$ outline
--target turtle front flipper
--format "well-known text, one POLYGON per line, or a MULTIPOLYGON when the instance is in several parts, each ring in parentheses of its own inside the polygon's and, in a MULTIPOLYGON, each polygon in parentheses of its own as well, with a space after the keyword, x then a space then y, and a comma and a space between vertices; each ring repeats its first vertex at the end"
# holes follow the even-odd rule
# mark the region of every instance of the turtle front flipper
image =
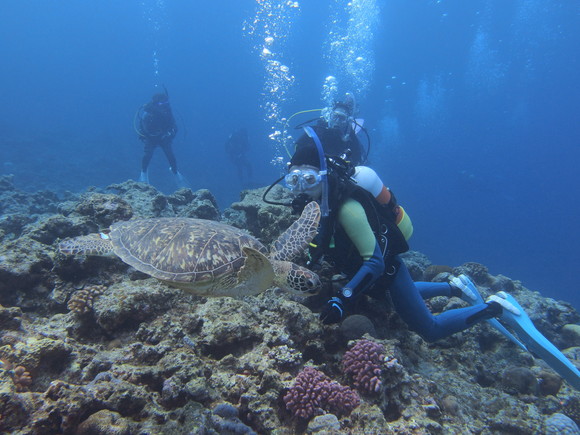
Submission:
POLYGON ((66 240, 59 243, 59 251, 68 255, 98 255, 102 256, 110 254, 113 252, 113 245, 108 235, 103 233, 95 233, 66 240))
POLYGON ((273 243, 270 251, 271 253, 270 257, 274 260, 291 261, 304 251, 315 236, 320 220, 321 214, 319 205, 315 201, 311 201, 304 209, 299 219, 297 220, 283 233, 273 243))
POLYGON ((242 247, 245 258, 244 266, 239 270, 237 278, 238 283, 231 293, 238 296, 258 294, 273 286, 275 277, 274 270, 270 261, 265 255, 254 249, 249 247, 242 247))

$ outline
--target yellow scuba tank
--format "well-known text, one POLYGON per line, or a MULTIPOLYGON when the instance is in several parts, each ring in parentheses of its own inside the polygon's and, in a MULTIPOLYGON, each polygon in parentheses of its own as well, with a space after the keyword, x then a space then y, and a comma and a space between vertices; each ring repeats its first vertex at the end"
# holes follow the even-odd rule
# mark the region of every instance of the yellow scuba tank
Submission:
MULTIPOLYGON (((376 171, 366 166, 356 166, 355 171, 352 177, 359 186, 371 193, 380 204, 385 205, 391 201, 392 195, 390 191, 383 183, 376 171)), ((396 222, 398 227, 401 231, 406 240, 409 240, 413 232, 413 226, 410 218, 402 206, 398 205, 395 210, 397 214, 396 222)))

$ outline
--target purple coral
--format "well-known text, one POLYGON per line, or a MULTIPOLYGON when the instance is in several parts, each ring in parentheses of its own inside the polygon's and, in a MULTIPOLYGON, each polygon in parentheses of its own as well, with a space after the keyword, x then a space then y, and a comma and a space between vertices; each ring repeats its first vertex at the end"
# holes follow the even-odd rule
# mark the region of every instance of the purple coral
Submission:
POLYGON ((342 361, 342 368, 344 373, 352 377, 354 381, 354 385, 360 390, 371 393, 378 392, 381 386, 381 381, 382 367, 385 360, 384 354, 385 350, 383 346, 371 340, 364 339, 356 342, 349 351, 345 352, 342 361))
POLYGON ((342 415, 346 415, 359 405, 360 399, 357 393, 348 387, 342 385, 337 382, 333 381, 323 373, 311 367, 305 367, 297 376, 292 387, 284 397, 284 401, 288 410, 295 416, 307 419, 327 411, 342 415))

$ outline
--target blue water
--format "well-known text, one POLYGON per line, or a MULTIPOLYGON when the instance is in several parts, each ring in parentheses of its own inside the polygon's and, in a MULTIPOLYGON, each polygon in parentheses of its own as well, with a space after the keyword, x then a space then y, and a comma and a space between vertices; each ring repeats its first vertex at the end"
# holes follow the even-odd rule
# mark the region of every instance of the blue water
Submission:
MULTIPOLYGON (((549 2, 542 0, 437 0, 356 0, 351 3, 327 0, 289 5, 287 1, 224 0, 206 3, 162 0, 81 2, 76 0, 54 2, 21 0, 0 3, 0 68, 0 174, 12 173, 17 188, 79 191, 93 185, 102 187, 138 176, 142 147, 133 129, 134 112, 163 84, 167 87, 180 129, 174 146, 179 168, 195 189, 210 188, 223 208, 239 198, 240 184, 234 167, 224 154, 224 141, 235 128, 248 128, 254 172, 253 186, 268 185, 281 171, 271 160, 285 155, 279 141, 268 137, 281 130, 280 120, 299 110, 319 108, 334 94, 322 91, 328 75, 338 79, 337 96, 354 90, 371 137, 371 164, 396 194, 413 219, 415 231, 411 247, 427 254, 435 264, 457 265, 470 260, 486 264, 492 274, 504 274, 545 295, 567 300, 580 307, 580 294, 577 282, 580 209, 577 199, 580 183, 577 167, 580 157, 580 52, 580 6, 575 2, 549 2), (350 49, 362 59, 342 61, 350 49), (363 26, 349 29, 344 16, 363 26), (265 45, 273 52, 269 59, 260 52, 265 45), (264 38, 275 33, 273 45, 264 44, 264 38), (275 68, 268 59, 281 62, 275 68)), ((150 182, 168 194, 174 187, 165 157, 158 149, 150 167, 150 182)))

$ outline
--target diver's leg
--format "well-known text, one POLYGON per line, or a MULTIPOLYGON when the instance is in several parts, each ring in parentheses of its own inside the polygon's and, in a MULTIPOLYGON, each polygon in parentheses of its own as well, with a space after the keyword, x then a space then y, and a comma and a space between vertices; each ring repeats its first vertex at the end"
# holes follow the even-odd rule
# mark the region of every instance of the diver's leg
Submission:
POLYGON ((170 165, 170 168, 175 176, 178 172, 177 165, 175 156, 172 150, 171 142, 166 142, 162 144, 162 148, 170 165))
POLYGON ((162 144, 162 148, 165 154, 170 165, 170 169, 174 175, 175 181, 177 188, 189 188, 191 187, 189 182, 178 170, 175 156, 172 150, 171 144, 171 140, 162 144))
POLYGON ((144 183, 149 184, 148 171, 148 167, 152 157, 155 146, 149 142, 145 142, 144 149, 144 153, 142 159, 142 164, 140 176, 138 181, 144 183))
POLYGON ((501 314, 501 306, 498 313, 496 305, 479 304, 464 308, 449 310, 436 316, 431 313, 425 304, 421 294, 413 282, 405 265, 399 258, 395 258, 397 272, 390 288, 390 292, 394 307, 410 329, 418 333, 427 341, 435 341, 468 328, 475 323, 501 314))
POLYGON ((247 158, 248 157, 244 157, 244 164, 245 166, 248 179, 249 180, 251 180, 253 177, 253 173, 252 166, 250 162, 247 158))
POLYGON ((141 172, 146 173, 150 162, 152 158, 155 147, 151 142, 145 142, 144 147, 144 152, 142 160, 142 165, 141 172))
POLYGON ((447 297, 456 296, 452 292, 452 288, 448 283, 444 282, 415 282, 415 285, 420 294, 423 299, 429 299, 433 297, 439 296, 443 296, 447 297))
POLYGON ((445 282, 414 282, 423 299, 427 299, 438 296, 453 297, 457 297, 462 299, 472 305, 481 301, 474 292, 478 291, 477 290, 474 284, 464 275, 460 275, 459 277, 454 277, 449 283, 445 282), (469 282, 469 286, 464 283, 463 278, 469 282))
POLYGON ((239 161, 236 166, 238 178, 240 183, 242 184, 242 187, 245 183, 244 180, 244 173, 242 164, 239 161))

